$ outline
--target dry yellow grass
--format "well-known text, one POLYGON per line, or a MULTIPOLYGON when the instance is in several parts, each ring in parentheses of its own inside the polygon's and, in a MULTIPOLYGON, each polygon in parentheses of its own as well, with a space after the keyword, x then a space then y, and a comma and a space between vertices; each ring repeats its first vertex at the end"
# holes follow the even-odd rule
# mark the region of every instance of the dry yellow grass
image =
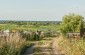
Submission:
POLYGON ((60 47, 58 47, 60 51, 61 52, 62 52, 66 55, 85 55, 85 41, 82 40, 84 39, 81 39, 77 41, 75 40, 70 42, 70 40, 66 38, 62 38, 58 45, 60 47))
POLYGON ((61 36, 54 38, 53 42, 55 43, 53 44, 56 50, 55 52, 57 52, 59 54, 65 54, 65 52, 60 48, 59 44, 63 39, 63 37, 61 36))
POLYGON ((25 39, 24 39, 21 37, 17 35, 13 36, 12 36, 4 38, 0 37, 0 55, 19 55, 23 47, 26 42, 25 39))

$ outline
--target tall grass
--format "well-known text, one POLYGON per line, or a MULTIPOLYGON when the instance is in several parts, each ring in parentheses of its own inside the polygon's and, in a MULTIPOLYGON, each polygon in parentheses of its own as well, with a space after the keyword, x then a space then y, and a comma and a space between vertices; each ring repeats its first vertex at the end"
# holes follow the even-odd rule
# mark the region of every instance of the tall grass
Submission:
POLYGON ((2 37, 0 37, 0 55, 21 55, 22 50, 27 44, 27 42, 25 41, 26 40, 21 37, 17 35, 16 36, 12 36, 4 38, 2 37))
POLYGON ((85 55, 85 42, 82 38, 79 40, 70 41, 69 39, 65 38, 63 38, 61 42, 59 44, 60 47, 59 47, 61 51, 62 52, 66 55, 85 55))

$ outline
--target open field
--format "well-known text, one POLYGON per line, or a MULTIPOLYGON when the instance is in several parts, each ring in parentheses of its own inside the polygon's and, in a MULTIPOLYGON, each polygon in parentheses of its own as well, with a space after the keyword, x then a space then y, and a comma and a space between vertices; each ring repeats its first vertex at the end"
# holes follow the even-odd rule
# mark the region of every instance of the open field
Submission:
MULTIPOLYGON (((7 22, 3 23, 0 24, 0 29, 2 30, 7 29, 11 30, 12 29, 23 30, 27 30, 31 31, 29 30, 34 31, 39 30, 44 31, 53 30, 54 31, 58 31, 59 30, 59 26, 58 22, 51 21, 47 22, 49 21, 40 21, 42 22, 36 21, 27 21, 29 22, 23 21, 21 25, 20 21, 18 22, 19 21, 9 23, 11 22, 9 21, 7 22)), ((59 21, 59 23, 60 23, 60 22, 59 21)))
POLYGON ((27 30, 31 31, 29 30, 34 31, 39 30, 46 31, 51 30, 58 31, 59 29, 59 25, 49 25, 45 26, 43 25, 39 26, 31 25, 23 25, 21 26, 13 24, 12 25, 10 24, 0 24, 0 29, 4 30, 5 29, 10 29, 11 30, 12 29, 23 30, 27 30))

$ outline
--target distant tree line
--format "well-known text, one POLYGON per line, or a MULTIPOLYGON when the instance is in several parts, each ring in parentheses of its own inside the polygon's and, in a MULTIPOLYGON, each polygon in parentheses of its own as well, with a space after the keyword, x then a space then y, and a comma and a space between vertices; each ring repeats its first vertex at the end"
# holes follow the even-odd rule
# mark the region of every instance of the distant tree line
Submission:
POLYGON ((58 25, 62 22, 60 21, 0 21, 1 24, 10 24, 23 25, 58 25))

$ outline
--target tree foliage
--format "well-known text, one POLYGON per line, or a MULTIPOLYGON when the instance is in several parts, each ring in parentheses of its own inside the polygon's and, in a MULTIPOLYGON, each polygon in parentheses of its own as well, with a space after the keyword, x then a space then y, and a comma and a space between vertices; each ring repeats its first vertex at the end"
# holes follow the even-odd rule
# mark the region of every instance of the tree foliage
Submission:
POLYGON ((63 20, 61 24, 61 31, 64 35, 66 32, 79 32, 82 27, 83 29, 84 25, 84 17, 80 16, 82 15, 73 14, 74 13, 67 15, 63 16, 63 20))

